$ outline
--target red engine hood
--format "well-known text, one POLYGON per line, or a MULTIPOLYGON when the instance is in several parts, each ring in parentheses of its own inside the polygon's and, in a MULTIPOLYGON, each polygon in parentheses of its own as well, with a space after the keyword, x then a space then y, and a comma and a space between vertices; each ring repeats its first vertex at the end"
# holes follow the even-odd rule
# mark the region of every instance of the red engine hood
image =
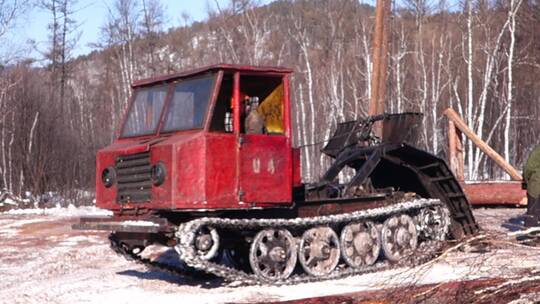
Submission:
MULTIPOLYGON (((98 151, 96 161, 96 206, 107 209, 120 209, 122 206, 116 202, 116 197, 117 189, 116 185, 109 188, 105 188, 101 179, 101 174, 106 167, 114 167, 118 156, 136 154, 151 151, 152 164, 158 161, 162 161, 168 166, 172 166, 172 155, 177 147, 185 146, 188 143, 204 137, 203 131, 188 131, 170 135, 140 138, 120 139, 108 146, 98 151)), ((170 208, 169 204, 172 198, 172 186, 169 178, 165 184, 158 188, 152 190, 154 198, 151 207, 149 203, 130 203, 124 204, 123 208, 134 208, 157 207, 170 208)), ((171 169, 169 173, 173 173, 171 169)))
POLYGON ((117 139, 110 145, 102 149, 98 150, 98 154, 103 153, 105 154, 112 153, 119 155, 123 155, 139 153, 149 151, 151 146, 158 144, 168 145, 180 143, 188 141, 203 134, 203 131, 188 131, 174 134, 168 134, 160 136, 131 138, 117 139))

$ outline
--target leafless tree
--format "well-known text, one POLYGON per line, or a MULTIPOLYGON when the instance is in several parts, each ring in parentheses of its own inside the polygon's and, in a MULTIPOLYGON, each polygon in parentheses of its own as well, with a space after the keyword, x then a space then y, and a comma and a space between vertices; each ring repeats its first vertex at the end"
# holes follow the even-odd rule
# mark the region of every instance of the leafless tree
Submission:
MULTIPOLYGON (((277 1, 265 6, 246 0, 215 3, 205 22, 187 22, 181 27, 164 32, 166 12, 158 0, 116 0, 112 3, 94 53, 75 59, 70 51, 77 34, 73 14, 75 2, 67 0, 40 0, 41 6, 51 15, 49 47, 44 51, 49 61, 41 68, 30 61, 11 61, 0 66, 0 185, 16 192, 30 191, 35 193, 72 188, 93 189, 95 151, 112 140, 128 101, 132 81, 138 78, 221 62, 291 66, 296 72, 292 78, 291 94, 294 106, 295 142, 301 149, 304 181, 316 181, 328 164, 320 149, 338 123, 365 116, 371 88, 371 40, 373 7, 351 0, 299 0, 277 1)), ((425 113, 423 135, 425 147, 437 154, 444 153, 446 144, 445 125, 441 112, 446 106, 454 107, 475 131, 518 166, 539 134, 540 86, 534 80, 540 76, 540 34, 533 30, 540 25, 537 3, 518 0, 499 2, 468 0, 463 2, 463 10, 448 10, 445 3, 433 1, 412 0, 397 3, 393 13, 387 108, 391 112, 420 111, 425 113)), ((467 144, 467 176, 472 179, 497 177, 490 162, 472 144, 467 144)), ((24 0, 0 0, 0 38, 7 36, 24 0)))
POLYGON ((160 40, 159 33, 163 31, 164 13, 163 7, 159 1, 155 0, 142 0, 142 9, 141 32, 142 37, 144 37, 143 47, 141 50, 147 59, 145 67, 142 72, 143 75, 154 75, 159 69, 158 65, 161 60, 159 53, 160 40))

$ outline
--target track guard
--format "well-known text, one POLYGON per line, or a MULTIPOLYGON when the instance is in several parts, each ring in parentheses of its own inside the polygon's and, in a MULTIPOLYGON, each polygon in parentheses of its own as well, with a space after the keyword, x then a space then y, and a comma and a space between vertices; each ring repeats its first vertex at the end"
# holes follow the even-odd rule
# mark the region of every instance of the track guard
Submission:
MULTIPOLYGON (((451 232, 455 239, 459 239, 465 235, 472 235, 479 231, 479 227, 472 213, 469 201, 459 183, 444 160, 424 151, 407 144, 403 144, 398 148, 388 152, 383 158, 386 162, 398 168, 393 174, 398 175, 403 172, 404 175, 414 175, 421 185, 417 185, 417 193, 422 193, 425 197, 437 198, 444 202, 450 211, 453 222, 451 228, 451 232)), ((384 184, 381 171, 384 166, 379 166, 371 177, 374 184, 384 184)), ((399 182, 393 187, 400 186, 399 182)))

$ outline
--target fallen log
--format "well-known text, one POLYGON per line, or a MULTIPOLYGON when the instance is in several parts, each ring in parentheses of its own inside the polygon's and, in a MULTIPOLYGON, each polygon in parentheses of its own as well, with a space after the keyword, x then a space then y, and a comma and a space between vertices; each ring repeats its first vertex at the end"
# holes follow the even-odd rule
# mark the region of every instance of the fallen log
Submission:
POLYGON ((472 205, 502 205, 527 206, 527 200, 526 191, 521 188, 521 182, 517 181, 493 181, 471 182, 470 181, 464 182, 462 180, 461 184, 468 199, 472 205))

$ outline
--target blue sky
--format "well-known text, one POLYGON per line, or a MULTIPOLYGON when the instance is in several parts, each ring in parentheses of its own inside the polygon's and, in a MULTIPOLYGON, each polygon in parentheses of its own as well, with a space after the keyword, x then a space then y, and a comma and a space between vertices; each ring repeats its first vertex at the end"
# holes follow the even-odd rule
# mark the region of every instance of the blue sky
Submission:
MULTIPOLYGON (((33 8, 18 19, 16 25, 9 34, 0 41, 0 57, 9 58, 10 54, 24 54, 23 57, 32 57, 38 60, 42 58, 39 51, 43 51, 47 48, 48 31, 47 26, 51 20, 50 14, 44 10, 39 8, 33 8), (35 47, 30 47, 29 41, 35 41, 35 47)), ((115 0, 78 0, 75 9, 76 11, 73 17, 79 24, 80 37, 72 55, 76 56, 89 53, 93 49, 89 44, 99 42, 100 27, 106 22, 108 13, 108 8, 113 6, 115 0)), ((215 0, 160 0, 165 10, 166 23, 164 29, 180 26, 186 24, 181 15, 185 13, 194 21, 201 21, 207 18, 207 10, 209 6, 212 10, 215 6, 215 0)), ((358 0, 361 2, 373 5, 375 4, 375 0, 358 0)), ((275 0, 258 0, 258 4, 266 4, 275 0)), ((221 5, 226 5, 230 0, 216 0, 221 5)), ((450 4, 454 6, 460 1, 454 0, 448 0, 450 4)))
MULTIPOLYGON (((33 8, 20 18, 15 28, 11 31, 11 35, 7 37, 7 47, 5 42, 0 47, 6 49, 27 49, 26 54, 32 57, 39 57, 39 51, 46 49, 47 37, 48 33, 47 26, 51 20, 50 14, 39 8, 33 8), (29 41, 35 41, 36 49, 28 50, 29 41)), ((74 51, 75 56, 88 53, 93 49, 89 45, 99 41, 100 27, 107 21, 108 8, 113 6, 114 0, 78 0, 75 9, 76 11, 73 17, 79 24, 80 38, 74 51)), ((215 7, 215 0, 160 0, 165 10, 166 25, 165 29, 176 26, 185 25, 182 16, 184 12, 194 21, 201 21, 207 18, 207 10, 208 6, 215 7)), ((217 0, 222 5, 229 2, 226 0, 217 0)), ((273 0, 264 0, 260 3, 268 3, 273 0)))

